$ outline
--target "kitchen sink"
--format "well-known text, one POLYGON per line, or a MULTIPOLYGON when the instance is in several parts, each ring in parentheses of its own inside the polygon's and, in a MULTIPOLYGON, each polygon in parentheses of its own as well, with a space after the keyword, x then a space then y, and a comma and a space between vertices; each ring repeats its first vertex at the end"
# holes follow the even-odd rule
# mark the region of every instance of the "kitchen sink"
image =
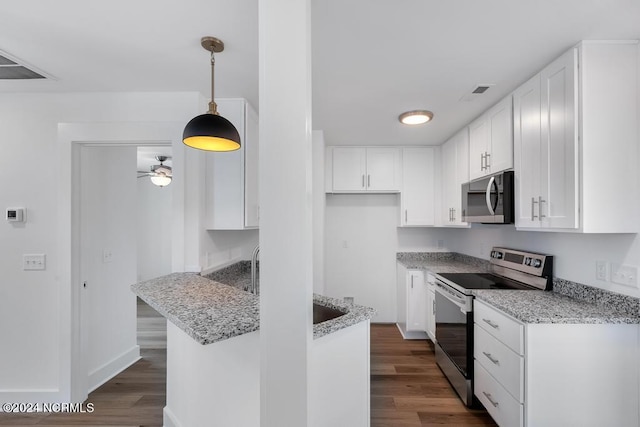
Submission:
POLYGON ((314 303, 313 306, 313 325, 320 323, 342 316, 346 313, 333 308, 314 303))

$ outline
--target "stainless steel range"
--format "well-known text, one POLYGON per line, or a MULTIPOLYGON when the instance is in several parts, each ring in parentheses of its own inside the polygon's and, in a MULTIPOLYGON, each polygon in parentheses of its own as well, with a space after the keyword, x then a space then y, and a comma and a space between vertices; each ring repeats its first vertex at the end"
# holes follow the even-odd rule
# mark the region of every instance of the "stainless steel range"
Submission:
POLYGON ((473 295, 472 290, 485 289, 550 290, 552 281, 553 256, 545 255, 504 248, 494 247, 491 252, 489 273, 444 273, 436 274, 436 294, 435 301, 436 323, 436 361, 460 397, 467 406, 472 406, 474 402, 473 393, 473 295))

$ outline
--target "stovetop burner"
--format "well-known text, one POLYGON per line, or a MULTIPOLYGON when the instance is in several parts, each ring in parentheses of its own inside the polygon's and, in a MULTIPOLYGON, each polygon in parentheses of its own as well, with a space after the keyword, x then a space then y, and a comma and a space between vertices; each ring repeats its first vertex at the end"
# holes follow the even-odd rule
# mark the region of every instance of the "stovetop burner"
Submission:
POLYGON ((507 289, 530 290, 535 290, 535 288, 513 280, 487 273, 440 273, 438 275, 456 284, 465 289, 507 289))

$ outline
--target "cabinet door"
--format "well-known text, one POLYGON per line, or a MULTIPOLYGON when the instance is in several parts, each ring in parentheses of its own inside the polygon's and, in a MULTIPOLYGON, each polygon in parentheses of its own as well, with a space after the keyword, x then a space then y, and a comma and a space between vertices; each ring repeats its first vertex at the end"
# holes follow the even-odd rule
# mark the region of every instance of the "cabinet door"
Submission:
POLYGON ((469 126, 469 179, 472 180, 482 177, 488 174, 485 165, 485 157, 488 152, 489 130, 489 123, 485 114, 471 123, 469 126))
POLYGON ((486 171, 491 174, 513 168, 513 122, 512 99, 511 94, 504 99, 489 110, 487 114, 490 134, 489 141, 488 157, 485 161, 486 171))
POLYGON ((368 191, 380 191, 387 192, 400 191, 401 183, 401 150, 398 148, 380 148, 370 147, 366 149, 366 187, 368 191))
POLYGON ((245 104, 245 126, 245 138, 243 142, 245 146, 245 162, 244 166, 245 178, 245 228, 254 228, 259 226, 259 186, 258 135, 258 116, 254 109, 248 104, 245 104))
POLYGON ((462 184, 469 181, 469 130, 466 126, 460 132, 455 135, 456 159, 456 167, 455 188, 452 187, 453 191, 452 205, 453 209, 453 225, 468 225, 468 223, 462 221, 462 193, 461 188, 462 184))
POLYGON ((403 176, 402 180, 403 184, 401 195, 401 225, 406 226, 429 226, 434 225, 435 220, 434 203, 434 149, 430 147, 403 148, 403 163, 402 172, 403 176))
POLYGON ((542 87, 541 104, 542 121, 541 126, 541 167, 540 212, 542 216, 542 226, 546 228, 578 228, 578 149, 576 123, 577 105, 577 49, 572 49, 541 71, 541 83, 542 87))
POLYGON ((541 157, 541 116, 540 101, 541 95, 540 76, 539 73, 515 91, 513 95, 514 103, 514 134, 515 192, 515 227, 525 227, 529 228, 540 227, 539 208, 541 157))
POLYGON ((245 151, 248 143, 245 132, 245 103, 242 99, 235 100, 219 100, 218 105, 218 111, 237 128, 240 134, 243 143, 240 149, 230 152, 207 152, 206 156, 207 228, 221 230, 236 230, 245 228, 245 151))
POLYGON ((366 148, 354 147, 333 147, 333 191, 366 191, 366 148))
POLYGON ((427 333, 430 339, 434 342, 436 341, 435 336, 435 326, 436 322, 435 315, 435 291, 428 286, 427 289, 427 310, 426 308, 427 316, 427 333))
POLYGON ((456 175, 456 168, 457 164, 456 157, 456 142, 454 137, 443 144, 441 152, 442 159, 441 163, 442 167, 442 213, 441 211, 443 225, 451 225, 453 222, 453 212, 455 201, 455 190, 457 178, 456 175))
POLYGON ((421 271, 409 271, 408 276, 407 309, 407 331, 427 331, 426 320, 426 302, 427 294, 424 273, 421 271))

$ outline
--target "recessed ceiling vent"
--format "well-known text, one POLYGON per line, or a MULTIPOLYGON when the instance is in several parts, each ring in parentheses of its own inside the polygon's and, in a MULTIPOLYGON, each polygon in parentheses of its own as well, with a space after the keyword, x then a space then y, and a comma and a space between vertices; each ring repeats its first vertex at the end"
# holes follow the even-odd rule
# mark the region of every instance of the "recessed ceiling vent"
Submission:
POLYGON ((483 94, 495 84, 479 84, 474 87, 470 92, 470 93, 464 95, 461 99, 461 101, 472 101, 476 99, 481 95, 483 94))
POLYGON ((490 86, 484 85, 480 86, 478 86, 471 92, 474 94, 482 94, 487 90, 491 87, 490 86))
POLYGON ((45 79, 45 76, 29 68, 10 57, 7 54, 0 51, 0 80, 20 80, 41 79, 45 79))

